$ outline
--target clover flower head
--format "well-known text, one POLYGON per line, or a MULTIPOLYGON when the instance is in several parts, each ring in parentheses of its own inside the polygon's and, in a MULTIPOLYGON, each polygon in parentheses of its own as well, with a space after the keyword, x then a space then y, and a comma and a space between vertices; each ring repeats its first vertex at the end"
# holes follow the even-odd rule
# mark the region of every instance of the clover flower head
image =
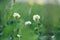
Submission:
POLYGON ((33 18, 34 21, 36 21, 40 19, 40 16, 38 15, 34 15, 33 18))
POLYGON ((18 14, 17 12, 13 14, 13 17, 16 18, 20 18, 21 17, 19 13, 18 14))
POLYGON ((30 25, 31 23, 31 21, 27 21, 26 20, 25 25, 30 25))
POLYGON ((21 37, 21 35, 17 34, 17 37, 21 37))

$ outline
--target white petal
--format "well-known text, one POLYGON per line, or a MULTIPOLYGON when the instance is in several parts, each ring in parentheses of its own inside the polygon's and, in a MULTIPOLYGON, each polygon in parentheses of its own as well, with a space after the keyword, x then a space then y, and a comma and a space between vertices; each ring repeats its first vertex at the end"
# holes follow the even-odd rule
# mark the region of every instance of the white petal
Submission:
POLYGON ((17 37, 21 37, 21 35, 17 34, 17 37))
POLYGON ((27 25, 31 24, 31 21, 27 21, 26 20, 25 25, 27 25))
POLYGON ((38 21, 40 18, 40 16, 38 15, 34 15, 33 18, 33 19, 35 22, 37 18, 38 21))
POLYGON ((14 13, 13 16, 14 17, 20 18, 20 17, 19 13, 14 13))

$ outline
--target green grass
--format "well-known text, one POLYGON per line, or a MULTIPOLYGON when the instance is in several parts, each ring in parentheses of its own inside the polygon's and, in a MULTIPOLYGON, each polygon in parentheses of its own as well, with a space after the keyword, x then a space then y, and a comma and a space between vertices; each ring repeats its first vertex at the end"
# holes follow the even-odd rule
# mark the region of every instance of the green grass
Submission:
POLYGON ((34 6, 31 7, 27 3, 15 3, 15 5, 13 6, 13 9, 10 10, 7 10, 7 12, 4 15, 6 15, 4 18, 1 19, 4 19, 3 24, 7 27, 5 27, 3 32, 3 36, 1 37, 1 40, 8 40, 8 38, 12 31, 13 31, 14 40, 18 40, 18 38, 16 37, 17 31, 16 29, 18 29, 19 28, 19 32, 17 32, 22 35, 21 40, 37 40, 38 37, 38 34, 36 34, 34 33, 34 29, 36 27, 35 22, 34 22, 32 17, 33 17, 33 15, 37 14, 41 16, 41 18, 39 22, 44 25, 40 29, 39 31, 42 32, 42 35, 47 35, 45 34, 46 33, 46 30, 47 28, 46 28, 46 22, 48 17, 49 18, 49 22, 51 25, 49 26, 51 28, 51 31, 55 34, 56 33, 58 32, 58 28, 60 28, 59 26, 60 26, 60 20, 59 20, 60 19, 60 15, 59 14, 60 14, 60 11, 59 11, 60 10, 60 6, 57 6, 57 5, 43 5, 43 6, 40 6, 40 5, 36 4, 34 6), (18 12, 21 15, 21 18, 16 20, 14 19, 13 14, 14 12, 18 12), (30 20, 33 23, 30 25, 29 26, 26 26, 24 24, 24 22, 30 20), (14 23, 12 24, 7 25, 7 22, 14 21, 14 23), (32 10, 31 10, 31 14, 29 14, 29 9, 32 8, 32 10), (47 16, 47 14, 49 15, 47 16), (47 9, 47 8, 49 8, 47 9), (49 14, 48 13, 49 13, 49 14), (7 15, 6 14, 7 14, 7 15), (15 30, 14 30, 15 29, 15 30))

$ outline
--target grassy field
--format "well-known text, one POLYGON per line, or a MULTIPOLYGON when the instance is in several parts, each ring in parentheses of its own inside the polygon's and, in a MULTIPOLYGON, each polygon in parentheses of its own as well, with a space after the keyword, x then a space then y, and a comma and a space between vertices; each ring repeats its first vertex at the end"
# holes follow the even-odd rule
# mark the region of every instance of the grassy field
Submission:
MULTIPOLYGON (((1 40, 9 40, 11 36, 13 38, 13 40, 19 40, 19 38, 17 37, 17 34, 20 34, 21 36, 20 40, 38 40, 39 37, 39 34, 40 36, 46 36, 48 32, 50 32, 53 33, 56 37, 58 39, 58 37, 60 37, 60 35, 57 34, 60 33, 59 30, 60 30, 60 11, 59 10, 60 10, 60 6, 59 5, 52 5, 51 3, 50 5, 43 5, 41 6, 42 5, 34 4, 33 6, 30 6, 28 3, 15 3, 15 5, 12 7, 11 8, 8 8, 6 9, 6 12, 4 12, 4 16, 2 16, 1 20, 2 19, 2 24, 3 24, 3 26, 6 26, 4 27, 3 35, 0 37, 1 38, 1 40), (36 22, 33 21, 33 15, 36 15, 37 14, 41 16, 41 19, 39 20, 39 22, 38 22, 39 24, 36 24, 36 22), (16 19, 13 17, 13 14, 14 12, 18 12, 21 15, 21 18, 18 19, 16 19), (30 20, 32 23, 32 24, 27 26, 24 24, 25 23, 25 21, 29 21, 30 20), (37 27, 37 25, 38 25, 38 29, 37 30, 34 29, 37 27), (40 33, 42 34, 40 35, 40 33), (11 9, 11 8, 13 8, 11 9), (40 31, 38 32, 38 31, 40 31), (39 29, 39 30, 38 30, 39 29), (38 30, 38 31, 37 30, 38 30)), ((45 39, 43 39, 43 37, 40 39, 45 40, 45 39)), ((3 12, 2 13, 3 13, 3 12)), ((2 14, 3 15, 3 14, 2 14)))

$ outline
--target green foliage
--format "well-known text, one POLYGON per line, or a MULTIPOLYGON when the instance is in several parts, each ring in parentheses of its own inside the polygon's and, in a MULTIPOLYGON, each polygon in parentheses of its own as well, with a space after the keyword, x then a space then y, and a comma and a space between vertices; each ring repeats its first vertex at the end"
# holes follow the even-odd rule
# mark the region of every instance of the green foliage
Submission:
MULTIPOLYGON (((41 16, 41 19, 39 20, 39 23, 41 23, 42 25, 39 25, 38 28, 37 28, 38 30, 37 31, 42 33, 42 36, 46 35, 47 31, 46 30, 48 29, 46 27, 47 24, 46 24, 46 21, 49 21, 48 25, 50 23, 51 25, 49 25, 50 30, 55 35, 58 32, 58 28, 60 28, 59 26, 60 26, 60 20, 59 20, 60 18, 59 14, 60 14, 60 12, 59 11, 60 9, 59 8, 60 6, 57 6, 57 5, 44 5, 44 6, 40 6, 41 5, 35 4, 34 6, 31 7, 27 3, 15 3, 12 9, 10 9, 8 8, 8 10, 5 9, 5 7, 3 7, 2 6, 0 7, 0 10, 1 8, 3 9, 0 12, 2 16, 0 17, 0 19, 2 19, 2 23, 5 27, 3 32, 3 36, 1 37, 1 40, 9 40, 9 38, 10 36, 9 36, 12 33, 13 36, 14 38, 13 40, 18 40, 18 38, 17 38, 17 34, 23 35, 21 36, 21 40, 37 40, 38 36, 39 36, 39 33, 37 33, 36 35, 35 30, 34 28, 37 27, 37 25, 36 22, 34 22, 32 17, 33 17, 33 15, 37 14, 41 16), (18 12, 21 15, 21 18, 20 19, 14 19, 13 14, 14 12, 18 12), (30 20, 32 23, 32 24, 27 26, 24 24, 26 20, 27 21, 30 20), (31 10, 31 14, 29 14, 29 10, 30 10, 30 8, 32 8, 32 10, 31 10), (47 15, 47 13, 50 13, 47 15), (47 20, 47 17, 49 20, 47 20), (19 29, 19 31, 16 30, 19 29), (5 10, 4 12, 3 10, 5 10), (13 21, 13 22, 10 22, 13 21), (50 7, 50 6, 52 6, 50 7), (13 23, 11 24, 11 23, 13 23), (13 33, 12 32, 13 32, 13 33)), ((5 4, 3 6, 5 6, 5 4)), ((2 4, 1 5, 2 5, 2 4)), ((60 36, 59 37, 60 37, 60 36)))

